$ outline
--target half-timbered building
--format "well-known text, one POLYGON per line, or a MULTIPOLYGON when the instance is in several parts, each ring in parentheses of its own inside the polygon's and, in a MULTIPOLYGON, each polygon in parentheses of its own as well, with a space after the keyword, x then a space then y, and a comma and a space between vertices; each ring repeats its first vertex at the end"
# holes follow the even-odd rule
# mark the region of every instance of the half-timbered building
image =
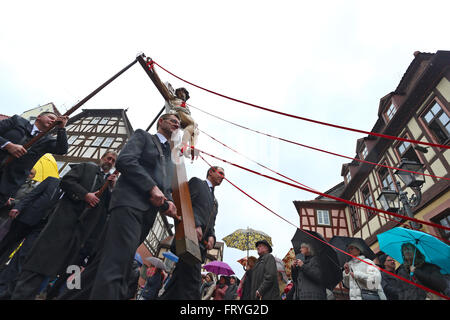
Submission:
MULTIPOLYGON (((356 154, 353 158, 383 165, 379 166, 355 160, 342 165, 341 175, 344 181, 333 190, 335 196, 361 204, 382 209, 379 198, 383 188, 397 192, 406 191, 410 197, 413 193, 397 176, 395 168, 399 167, 403 159, 417 162, 423 165, 424 173, 432 176, 425 176, 425 182, 421 187, 421 202, 416 206, 411 208, 413 217, 417 219, 432 222, 446 226, 450 226, 450 181, 445 179, 450 178, 450 149, 431 146, 415 145, 408 142, 377 137, 370 135, 356 140, 356 154)), ((413 60, 407 69, 396 89, 380 99, 377 121, 370 131, 383 134, 448 146, 450 142, 450 51, 438 51, 434 53, 415 52, 413 60)), ((334 221, 338 222, 343 209, 348 236, 364 238, 376 254, 380 252, 376 235, 396 226, 403 226, 409 228, 409 220, 355 206, 343 204, 338 205, 332 201, 333 206, 327 205, 335 213, 327 218, 323 210, 327 210, 323 202, 317 199, 312 201, 294 201, 299 214, 301 227, 320 232, 327 240, 331 235, 343 235, 343 231, 335 225, 334 221), (332 225, 324 226, 324 222, 332 225)), ((450 232, 423 224, 420 227, 422 231, 450 240, 450 232)))

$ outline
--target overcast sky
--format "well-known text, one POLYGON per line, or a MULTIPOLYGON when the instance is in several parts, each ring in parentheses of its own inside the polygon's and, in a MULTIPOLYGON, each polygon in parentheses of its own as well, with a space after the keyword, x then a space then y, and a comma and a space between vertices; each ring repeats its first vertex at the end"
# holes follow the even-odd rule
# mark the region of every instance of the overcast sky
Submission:
MULTIPOLYGON (((176 74, 199 85, 232 97, 284 112, 318 120, 369 131, 376 122, 379 99, 394 90, 413 58, 414 51, 431 52, 450 49, 448 30, 448 1, 379 1, 375 3, 359 1, 225 1, 105 1, 42 1, 9 1, 2 4, 2 17, 0 21, 0 114, 12 115, 51 102, 64 112, 133 60, 142 52, 176 74)), ((345 159, 274 140, 230 125, 193 109, 192 114, 202 130, 249 157, 310 187, 324 192, 342 181, 340 174, 345 159)), ((221 98, 183 83, 157 68, 160 78, 176 87, 185 86, 190 92, 190 104, 242 125, 311 146, 354 157, 356 142, 363 135, 322 126, 273 114, 221 98)), ((274 255, 282 259, 291 247, 290 240, 295 232, 295 228, 258 205, 225 181, 215 191, 220 205, 215 227, 218 242, 236 229, 250 227, 272 235, 274 255)), ((137 64, 81 108, 128 108, 128 115, 134 129, 147 127, 165 102, 141 67, 137 64)), ((317 195, 268 180, 206 157, 210 163, 224 167, 227 178, 261 202, 293 223, 298 225, 299 219, 292 201, 314 199, 317 195)), ((198 148, 268 175, 274 175, 201 134, 198 148)), ((235 261, 245 256, 247 252, 225 247, 224 259, 241 278, 244 269, 235 261)), ((186 165, 188 177, 197 176, 204 178, 208 167, 201 159, 186 165)))

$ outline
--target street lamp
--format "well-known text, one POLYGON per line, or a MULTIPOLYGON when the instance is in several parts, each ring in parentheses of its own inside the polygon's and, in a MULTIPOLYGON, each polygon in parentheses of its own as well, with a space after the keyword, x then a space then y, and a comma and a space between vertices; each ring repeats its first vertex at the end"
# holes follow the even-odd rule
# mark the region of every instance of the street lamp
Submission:
MULTIPOLYGON (((425 177, 419 173, 423 173, 424 171, 423 164, 407 160, 409 159, 402 159, 398 168, 416 172, 418 173, 409 172, 398 170, 394 172, 404 183, 406 187, 410 187, 414 192, 414 193, 409 200, 407 192, 401 191, 400 184, 397 180, 397 188, 399 192, 389 189, 383 188, 377 200, 380 202, 384 210, 390 212, 399 213, 403 215, 406 214, 408 217, 413 218, 412 208, 418 206, 420 203, 422 198, 421 187, 425 181, 425 177), (400 209, 400 201, 404 207, 400 209)), ((423 226, 411 220, 410 225, 415 229, 419 229, 423 226)))
POLYGON ((403 182, 407 187, 415 188, 419 188, 424 184, 425 180, 424 172, 424 168, 423 164, 403 158, 400 163, 399 166, 400 169, 408 170, 413 172, 401 171, 403 170, 397 170, 394 172, 403 182), (412 173, 414 172, 418 173, 412 173))

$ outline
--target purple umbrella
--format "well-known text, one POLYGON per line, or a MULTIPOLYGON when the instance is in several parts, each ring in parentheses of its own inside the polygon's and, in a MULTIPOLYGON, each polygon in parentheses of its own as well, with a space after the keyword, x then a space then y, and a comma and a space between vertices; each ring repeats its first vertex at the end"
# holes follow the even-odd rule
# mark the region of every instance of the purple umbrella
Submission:
POLYGON ((213 261, 203 266, 204 269, 217 275, 224 275, 228 276, 234 274, 234 272, 228 264, 224 262, 220 261, 213 261))

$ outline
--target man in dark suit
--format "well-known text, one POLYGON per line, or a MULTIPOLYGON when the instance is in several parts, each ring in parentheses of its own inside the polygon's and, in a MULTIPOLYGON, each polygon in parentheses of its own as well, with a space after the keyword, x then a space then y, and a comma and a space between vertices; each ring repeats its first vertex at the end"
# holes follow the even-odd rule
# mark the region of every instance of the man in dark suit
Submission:
POLYGON ((65 128, 68 118, 67 116, 58 116, 51 112, 43 112, 38 116, 33 125, 23 118, 17 115, 0 121, 0 163, 2 163, 11 155, 15 160, 0 169, 0 205, 5 205, 10 197, 14 197, 19 188, 25 181, 30 171, 35 164, 45 153, 49 153, 62 155, 68 151, 68 146, 65 128), (47 130, 56 121, 61 122, 57 126, 57 135, 56 139, 48 135, 44 136, 35 143, 27 150, 22 146, 27 142, 35 135, 40 132, 47 130))
MULTIPOLYGON (((130 274, 132 261, 138 247, 145 239, 154 223, 158 211, 177 220, 176 207, 171 198, 172 187, 171 185, 174 166, 171 160, 171 153, 169 141, 172 135, 180 126, 179 117, 173 114, 164 114, 158 119, 156 135, 152 135, 141 129, 136 130, 121 151, 116 166, 121 175, 112 194, 110 207, 111 213, 107 228, 99 262, 94 283, 91 292, 90 299, 117 300, 125 298, 123 292, 130 274)), ((83 273, 88 272, 89 265, 83 273)), ((83 287, 83 277, 80 283, 83 287)))
POLYGON ((0 274, 0 294, 1 298, 9 298, 15 286, 17 276, 20 272, 23 264, 35 240, 44 227, 49 213, 56 204, 62 193, 59 187, 60 179, 53 177, 48 177, 29 193, 20 200, 10 212, 10 216, 14 219, 8 233, 0 244, 0 249, 3 254, 2 261, 6 260, 10 254, 24 237, 25 240, 20 248, 6 267, 0 274))
POLYGON ((9 213, 10 218, 14 219, 11 224, 10 230, 5 236, 0 243, 0 263, 2 264, 6 262, 9 255, 15 250, 22 239, 28 236, 38 225, 46 215, 48 210, 55 205, 60 196, 59 187, 59 179, 54 177, 48 177, 19 201, 9 213))
MULTIPOLYGON (((189 182, 189 188, 194 216, 197 236, 199 242, 203 263, 206 256, 206 252, 214 247, 216 241, 215 232, 215 222, 218 211, 218 204, 214 194, 214 190, 222 181, 224 177, 224 169, 216 166, 213 166, 207 172, 207 180, 202 180, 196 177, 191 178, 189 182)), ((177 263, 171 279, 161 298, 165 300, 200 300, 201 274, 201 263, 197 263, 193 265, 186 262, 181 258, 177 263)), ((173 241, 170 251, 175 252, 175 245, 173 241)))
POLYGON ((105 226, 109 201, 109 192, 105 192, 97 197, 99 189, 109 180, 112 185, 115 181, 115 175, 109 175, 117 156, 114 151, 106 151, 100 159, 100 165, 92 162, 86 162, 75 165, 61 180, 61 188, 65 193, 57 205, 48 222, 36 241, 24 265, 11 299, 34 299, 43 280, 47 277, 54 278, 59 275, 63 278, 66 274, 67 265, 79 265, 80 251, 98 224, 105 226))

